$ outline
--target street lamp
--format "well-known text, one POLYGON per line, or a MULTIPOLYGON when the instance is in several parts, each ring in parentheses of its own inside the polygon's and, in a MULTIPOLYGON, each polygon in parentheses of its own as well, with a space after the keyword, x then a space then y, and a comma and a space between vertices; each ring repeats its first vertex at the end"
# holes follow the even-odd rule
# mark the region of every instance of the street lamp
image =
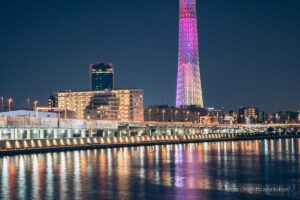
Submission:
POLYGON ((11 110, 11 104, 13 100, 11 99, 13 98, 9 98, 8 101, 8 107, 9 113, 11 110))
POLYGON ((27 100, 27 108, 29 111, 30 107, 30 98, 25 99, 27 100))
POLYGON ((2 113, 4 110, 4 97, 1 97, 1 101, 2 113))
POLYGON ((187 111, 187 121, 189 121, 189 111, 187 111))
POLYGON ((151 121, 151 107, 148 111, 149 113, 149 117, 148 121, 151 121))
POLYGON ((37 108, 38 101, 36 99, 34 102, 34 110, 38 109, 37 108))
POLYGON ((161 111, 163 112, 163 122, 166 120, 164 119, 165 117, 165 112, 166 110, 161 111))

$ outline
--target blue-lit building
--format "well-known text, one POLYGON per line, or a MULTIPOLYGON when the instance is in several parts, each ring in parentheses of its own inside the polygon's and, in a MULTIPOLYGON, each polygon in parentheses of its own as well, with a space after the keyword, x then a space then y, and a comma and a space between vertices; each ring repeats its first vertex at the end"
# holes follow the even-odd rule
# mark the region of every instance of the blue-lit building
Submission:
POLYGON ((90 66, 91 84, 91 89, 94 90, 112 90, 114 87, 114 70, 112 64, 100 63, 98 64, 91 64, 90 66))

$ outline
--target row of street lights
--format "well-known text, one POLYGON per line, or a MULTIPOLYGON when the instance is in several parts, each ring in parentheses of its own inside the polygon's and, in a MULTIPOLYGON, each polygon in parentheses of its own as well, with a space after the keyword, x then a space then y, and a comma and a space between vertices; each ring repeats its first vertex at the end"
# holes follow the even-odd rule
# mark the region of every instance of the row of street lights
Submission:
MULTIPOLYGON (((11 99, 13 98, 9 98, 8 101, 8 110, 11 111, 11 104, 13 100, 11 99)), ((4 112, 4 97, 1 97, 1 104, 2 112, 4 112)))
MULTIPOLYGON (((8 104, 8 110, 10 113, 11 109, 11 105, 13 101, 13 99, 12 98, 8 98, 7 102, 8 104)), ((1 99, 1 109, 3 113, 4 111, 4 97, 0 97, 1 99)), ((36 99, 34 102, 34 110, 36 110, 38 102, 36 99)), ((28 103, 29 102, 29 98, 27 98, 28 103)))

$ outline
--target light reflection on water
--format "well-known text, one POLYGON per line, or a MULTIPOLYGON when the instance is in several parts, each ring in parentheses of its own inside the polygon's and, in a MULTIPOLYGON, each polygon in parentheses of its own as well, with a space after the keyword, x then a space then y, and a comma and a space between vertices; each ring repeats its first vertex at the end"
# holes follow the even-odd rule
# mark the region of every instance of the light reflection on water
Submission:
POLYGON ((280 139, 278 140, 244 141, 170 145, 91 150, 55 153, 24 155, 0 158, 1 175, 0 180, 0 199, 109 199, 211 199, 215 198, 232 199, 256 199, 268 197, 280 198, 284 197, 299 198, 300 172, 299 162, 300 148, 300 139, 280 139), (241 188, 246 186, 257 187, 275 186, 292 187, 290 191, 284 193, 251 191, 236 191, 231 188, 241 188))

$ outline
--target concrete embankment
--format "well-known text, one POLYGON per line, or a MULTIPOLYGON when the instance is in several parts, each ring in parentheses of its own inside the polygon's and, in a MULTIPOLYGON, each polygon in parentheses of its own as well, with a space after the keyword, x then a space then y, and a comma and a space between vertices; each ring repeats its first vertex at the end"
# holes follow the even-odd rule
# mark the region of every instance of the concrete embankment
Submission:
POLYGON ((300 137, 300 133, 271 134, 259 133, 254 134, 248 134, 244 135, 240 134, 208 134, 190 135, 156 136, 147 136, 125 137, 104 137, 82 138, 41 139, 17 140, 6 140, 0 141, 0 156, 9 155, 50 152, 65 151, 88 149, 108 148, 112 148, 134 146, 160 145, 167 144, 193 143, 208 142, 230 141, 247 140, 275 139, 286 138, 296 138, 300 137))

